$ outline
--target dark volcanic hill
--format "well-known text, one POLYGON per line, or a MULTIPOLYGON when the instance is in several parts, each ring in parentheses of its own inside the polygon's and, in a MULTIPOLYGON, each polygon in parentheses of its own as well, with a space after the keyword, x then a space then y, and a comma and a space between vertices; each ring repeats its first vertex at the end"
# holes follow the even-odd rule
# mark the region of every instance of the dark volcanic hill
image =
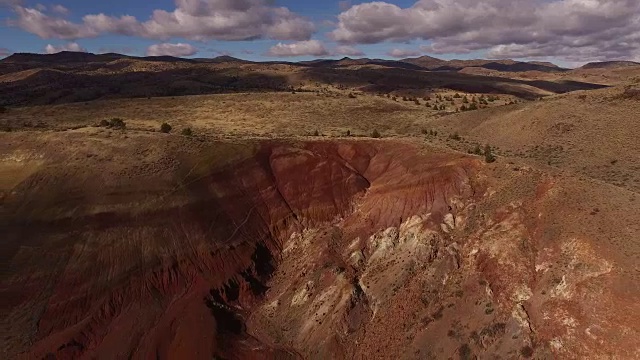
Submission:
POLYGON ((609 61, 605 62, 592 62, 584 65, 580 69, 604 69, 619 68, 636 66, 640 66, 640 63, 631 61, 609 61))
POLYGON ((521 72, 530 71, 557 72, 568 71, 551 63, 535 62, 521 62, 510 60, 482 60, 478 59, 474 60, 443 60, 427 56, 423 56, 418 58, 411 58, 400 60, 403 62, 414 64, 429 70, 444 71, 456 71, 471 67, 477 67, 504 72, 521 72))
POLYGON ((424 97, 439 89, 447 89, 461 92, 487 94, 505 94, 533 100, 542 96, 572 91, 599 88, 603 86, 577 81, 521 80, 503 74, 534 70, 549 72, 565 71, 552 65, 510 61, 460 60, 446 61, 429 57, 400 60, 364 59, 317 60, 297 63, 285 62, 250 62, 227 56, 210 59, 185 59, 167 56, 147 57, 136 57, 110 53, 100 54, 63 52, 49 55, 17 53, 0 61, 0 106, 40 105, 90 101, 99 99, 194 95, 256 91, 324 91, 328 89, 383 93, 424 97), (467 74, 458 71, 468 67, 482 67, 496 71, 501 76, 490 76, 467 74))

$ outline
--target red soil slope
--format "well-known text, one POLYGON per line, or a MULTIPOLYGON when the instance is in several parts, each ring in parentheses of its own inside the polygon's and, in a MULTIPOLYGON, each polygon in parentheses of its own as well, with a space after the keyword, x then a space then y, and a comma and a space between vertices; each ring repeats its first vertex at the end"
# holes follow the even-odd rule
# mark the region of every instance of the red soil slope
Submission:
POLYGON ((474 157, 437 151, 395 141, 358 141, 209 143, 193 137, 163 136, 132 132, 95 133, 90 130, 6 134, 0 145, 0 216, 3 221, 1 262, 0 347, 4 358, 196 359, 345 358, 367 359, 494 358, 519 359, 640 358, 640 303, 637 270, 640 208, 636 193, 547 169, 543 171, 502 159, 488 166, 474 157))
POLYGON ((48 170, 36 172, 3 198, 8 222, 2 286, 2 312, 9 335, 4 339, 4 353, 29 358, 212 358, 281 358, 301 356, 292 347, 279 345, 254 331, 246 331, 246 319, 265 294, 267 283, 280 262, 283 246, 293 232, 319 227, 348 217, 348 238, 367 237, 381 229, 397 226, 412 215, 428 211, 440 218, 450 211, 450 198, 472 196, 468 180, 476 161, 459 156, 419 155, 413 147, 389 143, 359 142, 340 144, 321 142, 295 145, 270 143, 260 144, 252 154, 234 163, 202 168, 202 163, 177 171, 165 185, 152 184, 150 174, 142 169, 125 181, 105 171, 87 179, 87 172, 99 171, 99 165, 77 171, 59 164, 55 174, 48 170))

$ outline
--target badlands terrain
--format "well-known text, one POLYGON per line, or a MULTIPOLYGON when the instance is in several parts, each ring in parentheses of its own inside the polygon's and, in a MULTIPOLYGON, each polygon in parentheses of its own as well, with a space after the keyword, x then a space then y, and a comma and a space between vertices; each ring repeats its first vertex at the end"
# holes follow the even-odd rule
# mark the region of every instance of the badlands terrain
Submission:
POLYGON ((0 351, 6 359, 299 359, 640 359, 640 125, 640 63, 594 63, 572 71, 551 64, 508 61, 445 61, 427 57, 394 61, 363 59, 322 60, 304 63, 254 63, 231 58, 193 60, 64 53, 53 55, 17 54, 0 61, 0 218, 2 222, 0 351))

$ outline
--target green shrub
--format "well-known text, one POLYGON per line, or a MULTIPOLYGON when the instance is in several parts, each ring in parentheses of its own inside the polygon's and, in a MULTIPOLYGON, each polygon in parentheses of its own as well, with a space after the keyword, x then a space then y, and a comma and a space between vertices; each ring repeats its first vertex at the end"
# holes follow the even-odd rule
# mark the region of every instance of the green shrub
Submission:
POLYGON ((109 122, 109 127, 113 128, 111 129, 122 130, 126 128, 126 124, 122 119, 118 118, 112 118, 109 122))
POLYGON ((348 97, 352 99, 355 99, 356 97, 353 93, 349 93, 348 97))
POLYGON ((461 98, 461 95, 458 93, 457 93, 452 97, 457 98, 461 98))
POLYGON ((475 145, 477 146, 473 149, 472 153, 476 155, 483 155, 483 151, 480 146, 481 145, 475 145))
POLYGON ((320 136, 320 134, 318 130, 315 130, 313 134, 313 136, 317 136, 316 137, 320 136))
POLYGON ((493 154, 491 146, 487 144, 484 149, 485 161, 488 163, 492 163, 496 161, 497 159, 495 155, 493 154))
POLYGON ((382 136, 378 130, 376 129, 374 129, 371 134, 371 137, 374 138, 381 138, 382 136))
POLYGON ((107 120, 104 119, 100 121, 99 126, 102 127, 108 127, 110 126, 110 122, 107 120))
POLYGON ((167 133, 171 132, 172 128, 169 124, 165 122, 165 123, 162 124, 160 128, 160 131, 164 133, 167 133))
POLYGON ((455 133, 449 136, 449 138, 453 140, 459 141, 463 139, 462 138, 458 133, 455 133))
POLYGON ((192 136, 193 134, 193 132, 191 128, 184 128, 181 133, 182 135, 187 136, 192 136))

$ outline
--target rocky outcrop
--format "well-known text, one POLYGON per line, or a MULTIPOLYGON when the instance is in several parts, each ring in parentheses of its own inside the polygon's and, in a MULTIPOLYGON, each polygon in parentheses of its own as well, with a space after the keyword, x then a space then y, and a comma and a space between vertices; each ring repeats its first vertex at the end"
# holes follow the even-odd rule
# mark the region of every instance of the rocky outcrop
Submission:
MULTIPOLYGON (((3 281, 3 298, 8 299, 6 326, 11 328, 5 351, 18 349, 24 357, 74 358, 78 357, 191 358, 218 356, 229 358, 297 356, 297 350, 247 329, 246 320, 267 291, 270 279, 279 264, 285 242, 293 233, 343 221, 345 235, 339 239, 366 238, 380 229, 399 224, 414 214, 431 210, 438 218, 448 211, 449 198, 468 195, 468 174, 475 166, 472 160, 447 156, 421 156, 410 146, 369 142, 332 143, 322 142, 305 144, 261 143, 249 156, 231 163, 177 171, 164 189, 126 196, 123 189, 143 191, 144 176, 101 188, 60 167, 56 180, 60 189, 75 189, 70 193, 57 195, 55 206, 48 201, 50 187, 37 188, 36 183, 53 184, 50 173, 36 173, 22 183, 21 202, 31 204, 32 210, 21 207, 17 197, 7 199, 7 209, 13 210, 8 226, 11 240, 18 245, 10 256, 10 271, 3 281), (39 207, 47 207, 46 212, 32 211, 39 207)), ((355 330, 369 308, 361 304, 368 294, 352 277, 346 276, 317 303, 320 308, 336 299, 349 309, 345 324, 355 330), (342 286, 351 288, 349 297, 342 297, 342 286)), ((302 290, 291 303, 304 302, 307 296, 302 290)))
POLYGON ((86 160, 70 134, 59 153, 37 149, 0 155, 0 166, 11 161, 13 187, 2 189, 3 248, 2 263, 1 350, 5 358, 162 358, 286 359, 291 358, 532 358, 637 358, 638 319, 634 253, 627 248, 634 238, 637 201, 606 186, 579 183, 526 167, 499 162, 486 166, 470 156, 443 153, 396 141, 234 142, 203 143, 190 151, 170 141, 157 147, 141 142, 134 153, 121 154, 113 144, 86 148, 99 155, 86 160), (585 191, 613 201, 593 204, 585 191))

